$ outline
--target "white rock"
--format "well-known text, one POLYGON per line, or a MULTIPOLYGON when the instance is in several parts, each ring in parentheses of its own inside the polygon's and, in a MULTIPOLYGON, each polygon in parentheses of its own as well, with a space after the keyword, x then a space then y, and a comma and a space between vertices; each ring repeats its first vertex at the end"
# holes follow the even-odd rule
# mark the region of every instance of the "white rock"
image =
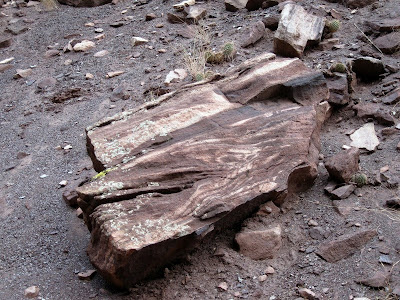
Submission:
POLYGON ((226 282, 222 282, 218 285, 218 289, 219 288, 222 290, 226 291, 228 288, 228 286, 226 282))
POLYGON ((142 45, 143 44, 148 43, 148 40, 140 37, 132 37, 131 40, 131 45, 134 46, 142 45))
POLYGON ((374 151, 377 146, 379 145, 379 141, 376 135, 374 125, 373 123, 368 123, 363 126, 350 135, 350 137, 352 141, 350 145, 351 146, 359 148, 364 148, 368 150, 369 151, 374 151))
POLYGON ((94 78, 94 75, 90 73, 86 73, 85 76, 86 79, 89 80, 94 78))
POLYGON ((63 180, 59 182, 59 185, 61 186, 65 186, 69 183, 68 182, 67 180, 63 180))
POLYGON ((164 82, 166 85, 170 85, 171 83, 175 83, 179 82, 183 80, 187 77, 187 71, 184 69, 174 69, 176 70, 171 71, 168 73, 164 82))
POLYGON ((185 7, 194 5, 195 4, 195 0, 187 0, 183 1, 177 4, 173 5, 173 8, 178 11, 180 11, 184 9, 185 7))
POLYGON ((48 175, 47 174, 44 174, 40 175, 40 179, 41 177, 42 179, 48 177, 48 175))
POLYGON ((14 60, 14 57, 10 57, 10 58, 5 59, 1 61, 0 60, 0 64, 6 64, 14 60))
POLYGON ((38 296, 40 291, 39 287, 35 286, 31 286, 31 287, 26 288, 24 293, 25 297, 30 298, 34 298, 38 296))
POLYGON ((95 47, 95 43, 91 41, 87 40, 83 40, 82 42, 76 44, 73 48, 73 50, 77 52, 81 51, 84 52, 93 49, 95 47))
POLYGON ((118 76, 124 73, 126 71, 119 70, 121 71, 117 71, 109 72, 107 73, 106 78, 110 78, 118 76))

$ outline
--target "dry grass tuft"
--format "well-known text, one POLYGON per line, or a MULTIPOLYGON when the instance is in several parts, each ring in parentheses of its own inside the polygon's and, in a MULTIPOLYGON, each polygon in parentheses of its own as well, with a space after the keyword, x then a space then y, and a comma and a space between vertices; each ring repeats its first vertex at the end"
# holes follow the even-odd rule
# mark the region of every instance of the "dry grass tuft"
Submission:
POLYGON ((60 4, 56 1, 58 0, 40 0, 46 11, 51 11, 57 9, 58 9, 59 5, 60 4))
POLYGON ((200 24, 195 27, 194 37, 187 48, 181 48, 180 51, 182 54, 183 63, 186 69, 187 69, 193 80, 198 81, 202 80, 206 78, 208 74, 206 71, 206 54, 209 50, 209 46, 211 41, 208 29, 202 24, 200 24))

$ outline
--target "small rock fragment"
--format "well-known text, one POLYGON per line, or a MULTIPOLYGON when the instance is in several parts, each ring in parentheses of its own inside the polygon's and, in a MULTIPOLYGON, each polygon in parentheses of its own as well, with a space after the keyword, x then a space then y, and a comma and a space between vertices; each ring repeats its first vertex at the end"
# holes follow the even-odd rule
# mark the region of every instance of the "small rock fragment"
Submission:
POLYGON ((0 49, 10 47, 12 43, 12 39, 8 38, 0 38, 0 49))
POLYGON ((206 16, 207 12, 205 8, 196 6, 191 6, 185 10, 187 14, 186 19, 187 20, 189 24, 190 23, 196 24, 197 23, 206 16))
POLYGON ((187 77, 187 73, 185 69, 176 69, 172 71, 171 71, 168 73, 164 82, 167 86, 173 83, 175 83, 179 82, 183 80, 187 77))
POLYGON ((59 182, 59 185, 63 187, 65 187, 68 183, 68 181, 67 180, 63 180, 59 182))
POLYGON ((314 292, 309 289, 305 288, 300 288, 299 291, 300 296, 304 298, 304 299, 317 300, 318 298, 314 292))
POLYGON ((85 76, 86 79, 89 80, 94 78, 94 75, 90 73, 86 73, 85 76))
POLYGON ((102 50, 97 52, 92 56, 97 57, 103 57, 109 54, 109 51, 105 50, 102 50))
POLYGON ((38 296, 40 291, 39 287, 35 286, 31 286, 31 287, 26 288, 24 293, 25 297, 30 298, 34 298, 38 296))
POLYGON ((78 276, 80 280, 85 280, 89 281, 95 276, 96 272, 96 270, 88 270, 84 272, 80 272, 79 271, 78 276))
POLYGON ((275 272, 274 268, 272 266, 268 266, 265 271, 264 273, 268 275, 274 274, 275 272))
POLYGON ((47 58, 56 56, 60 55, 60 51, 55 49, 49 49, 51 50, 47 50, 45 53, 45 57, 47 58))
POLYGON ((106 76, 106 78, 112 78, 120 75, 126 72, 121 70, 120 71, 116 71, 108 72, 106 76))
POLYGON ((391 272, 387 271, 377 271, 379 272, 375 272, 373 276, 365 279, 360 279, 355 282, 357 282, 370 287, 375 288, 382 288, 388 285, 391 276, 391 272))
POLYGON ((154 19, 157 18, 156 14, 154 13, 150 13, 145 16, 145 21, 149 21, 154 19))
POLYGON ((83 40, 83 41, 78 43, 73 46, 73 50, 77 52, 85 52, 90 50, 94 48, 95 47, 95 43, 91 41, 87 40, 83 40))
POLYGON ((263 282, 267 280, 267 275, 264 274, 264 275, 259 276, 258 278, 259 282, 263 282))
POLYGON ((132 46, 136 46, 148 43, 148 40, 140 37, 132 37, 131 40, 131 44, 132 46))
POLYGON ((351 184, 349 185, 344 185, 340 187, 335 189, 330 193, 333 199, 345 199, 349 197, 353 192, 355 190, 355 186, 351 184))
POLYGON ((261 21, 259 21, 251 25, 250 32, 249 34, 246 34, 247 38, 245 38, 243 42, 241 44, 242 47, 247 47, 254 44, 264 36, 265 32, 265 26, 263 22, 261 21))
POLYGON ((221 282, 218 286, 218 288, 222 289, 220 290, 227 291, 228 289, 228 284, 225 282, 221 282))
POLYGON ((380 37, 374 40, 374 44, 384 53, 388 54, 392 54, 400 50, 400 32, 396 31, 380 37))
POLYGON ((13 77, 15 79, 22 78, 26 78, 30 76, 33 73, 32 69, 18 69, 17 68, 16 73, 13 77))
POLYGON ((237 10, 241 9, 245 8, 248 1, 249 0, 225 0, 225 7, 227 11, 234 12, 239 11, 237 10))

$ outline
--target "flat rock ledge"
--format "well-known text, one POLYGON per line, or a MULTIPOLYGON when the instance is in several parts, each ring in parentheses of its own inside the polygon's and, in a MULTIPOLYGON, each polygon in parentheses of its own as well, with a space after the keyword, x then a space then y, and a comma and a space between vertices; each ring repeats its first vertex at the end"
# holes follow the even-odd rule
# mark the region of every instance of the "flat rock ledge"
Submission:
POLYGON ((159 274, 167 264, 174 261, 195 247, 201 241, 212 237, 221 230, 242 221, 256 211, 260 204, 271 200, 280 203, 289 194, 304 190, 311 186, 317 174, 320 129, 328 114, 329 105, 326 101, 330 95, 322 73, 308 69, 298 58, 275 58, 274 54, 266 53, 242 64, 224 75, 209 81, 190 84, 177 91, 165 95, 136 109, 118 114, 97 123, 87 129, 87 148, 96 169, 104 175, 78 188, 78 203, 84 213, 84 217, 91 233, 91 242, 87 252, 91 261, 104 278, 119 287, 129 287, 141 280, 159 274))

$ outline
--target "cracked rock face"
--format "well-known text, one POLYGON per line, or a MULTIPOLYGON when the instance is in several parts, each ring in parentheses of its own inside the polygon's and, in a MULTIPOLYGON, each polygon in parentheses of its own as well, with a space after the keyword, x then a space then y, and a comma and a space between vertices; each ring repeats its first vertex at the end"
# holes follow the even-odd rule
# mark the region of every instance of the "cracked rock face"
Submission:
POLYGON ((87 128, 87 147, 97 172, 106 169, 103 176, 78 188, 79 203, 91 233, 91 241, 88 251, 91 262, 107 280, 120 287, 128 287, 145 278, 155 275, 167 264, 185 254, 204 238, 211 237, 220 230, 241 221, 253 213, 259 205, 270 200, 280 202, 289 194, 305 189, 311 185, 317 174, 316 164, 318 160, 320 127, 326 116, 329 95, 327 87, 322 75, 309 69, 298 59, 276 59, 273 54, 267 53, 246 62, 216 81, 192 84, 136 109, 118 114, 87 128))

